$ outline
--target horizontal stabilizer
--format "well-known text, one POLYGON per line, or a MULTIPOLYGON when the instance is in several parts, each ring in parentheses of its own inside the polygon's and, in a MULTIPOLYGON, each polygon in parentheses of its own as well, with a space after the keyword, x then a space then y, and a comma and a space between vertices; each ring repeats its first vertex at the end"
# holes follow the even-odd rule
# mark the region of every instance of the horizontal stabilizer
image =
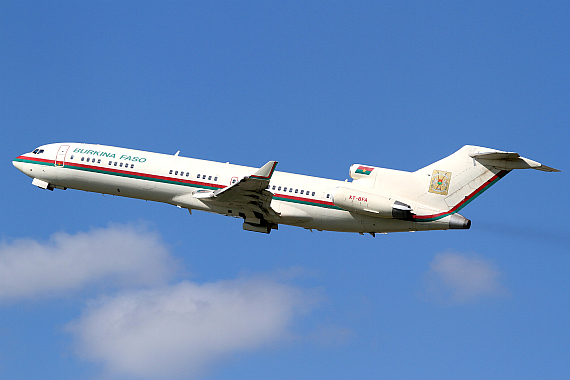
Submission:
POLYGON ((560 172, 560 170, 552 168, 529 159, 522 157, 517 153, 513 152, 488 152, 486 153, 473 153, 469 155, 485 166, 492 166, 503 170, 524 169, 530 169, 528 168, 549 172, 560 172))
POLYGON ((478 159, 480 158, 492 160, 510 160, 508 159, 514 160, 520 157, 519 153, 513 152, 489 152, 487 153, 473 153, 469 155, 472 157, 478 159))

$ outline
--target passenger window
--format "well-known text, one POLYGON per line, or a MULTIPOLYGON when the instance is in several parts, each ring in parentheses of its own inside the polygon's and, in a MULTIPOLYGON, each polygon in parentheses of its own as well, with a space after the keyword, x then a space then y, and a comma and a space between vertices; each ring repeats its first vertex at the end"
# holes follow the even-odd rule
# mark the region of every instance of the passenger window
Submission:
POLYGON ((304 194, 304 190, 302 190, 301 189, 300 194, 304 194))
POLYGON ((293 190, 291 187, 289 190, 290 194, 293 190))
POLYGON ((123 165, 122 161, 119 165, 121 168, 123 165))
POLYGON ((284 190, 282 191, 287 192, 287 187, 284 187, 284 190))
POLYGON ((81 161, 84 161, 85 158, 83 157, 82 156, 81 161))
POLYGON ((281 191, 281 186, 279 186, 278 189, 278 191, 281 191))
POLYGON ((117 166, 117 162, 114 162, 114 166, 117 166))
POLYGON ((178 171, 175 171, 175 175, 178 175, 178 171))
POLYGON ((209 175, 208 180, 211 180, 212 176, 210 176, 209 175))
POLYGON ((275 184, 274 186, 273 184, 272 190, 275 190, 276 188, 275 184))
POLYGON ((214 180, 216 183, 218 179, 218 177, 215 177, 214 180))
POLYGON ((315 192, 311 192, 313 193, 310 195, 315 196, 315 192))
POLYGON ((186 172, 186 177, 189 177, 189 172, 186 172))
POLYGON ((109 161, 109 165, 112 165, 112 161, 109 161))
POLYGON ((197 174, 197 178, 200 179, 201 175, 199 174, 197 174))
POLYGON ((327 194, 326 198, 328 198, 326 199, 330 198, 330 194, 327 194))
POLYGON ((71 155, 70 158, 70 160, 74 158, 74 155, 71 155))
POLYGON ((173 170, 171 170, 170 169, 169 174, 172 174, 173 172, 173 170))
POLYGON ((184 174, 183 170, 182 172, 181 170, 180 175, 183 176, 184 174))
POLYGON ((202 178, 205 179, 206 179, 206 175, 203 175, 202 178))
POLYGON ((100 164, 101 163, 101 159, 98 159, 97 163, 100 164))
POLYGON ((134 164, 131 164, 131 169, 135 168, 134 167, 134 164))

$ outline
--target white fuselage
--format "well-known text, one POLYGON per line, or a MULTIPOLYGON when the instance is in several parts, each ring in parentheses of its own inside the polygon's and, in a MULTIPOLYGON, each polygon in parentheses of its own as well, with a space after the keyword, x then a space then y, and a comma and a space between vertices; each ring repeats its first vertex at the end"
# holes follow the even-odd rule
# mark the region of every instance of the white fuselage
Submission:
MULTIPOLYGON (((35 184, 45 188, 68 188, 167 203, 192 210, 199 210, 237 217, 243 217, 243 209, 222 206, 191 196, 198 191, 222 189, 254 173, 256 168, 136 150, 100 145, 77 143, 58 143, 45 145, 32 152, 24 154, 14 160, 14 165, 25 174, 33 178, 35 184)), ((366 187, 355 183, 275 171, 266 189, 272 193, 271 208, 277 212, 268 222, 297 226, 309 229, 366 233, 449 229, 449 217, 427 222, 419 222, 365 215, 345 210, 335 205, 333 201, 335 190, 340 187, 371 191, 366 187)))

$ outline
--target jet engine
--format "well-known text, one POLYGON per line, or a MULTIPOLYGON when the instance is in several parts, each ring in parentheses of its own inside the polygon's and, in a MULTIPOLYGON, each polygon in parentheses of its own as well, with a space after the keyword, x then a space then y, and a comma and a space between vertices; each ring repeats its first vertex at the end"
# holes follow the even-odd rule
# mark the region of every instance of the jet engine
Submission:
POLYGON ((412 208, 408 205, 395 199, 344 187, 337 187, 333 195, 333 202, 336 206, 346 210, 373 216, 406 220, 412 220, 412 208))
POLYGON ((357 164, 355 164, 350 167, 349 172, 350 177, 355 180, 362 179, 366 179, 375 178, 379 168, 373 166, 357 164))

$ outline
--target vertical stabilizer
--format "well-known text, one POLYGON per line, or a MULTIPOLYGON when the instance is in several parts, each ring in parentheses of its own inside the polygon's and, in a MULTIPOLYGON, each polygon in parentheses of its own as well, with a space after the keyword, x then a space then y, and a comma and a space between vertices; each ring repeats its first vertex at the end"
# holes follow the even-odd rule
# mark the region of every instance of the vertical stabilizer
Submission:
POLYGON ((423 183, 423 188, 415 199, 421 204, 454 213, 460 210, 514 169, 535 169, 543 171, 556 172, 560 170, 543 165, 535 161, 525 158, 514 152, 506 152, 488 148, 468 145, 447 157, 423 168, 413 173, 416 178, 423 183))
POLYGON ((491 149, 474 146, 464 146, 460 150, 445 158, 414 172, 414 176, 422 182, 422 188, 416 199, 418 203, 441 210, 445 210, 456 213, 506 175, 510 170, 501 169, 494 166, 482 164, 471 156, 480 152, 499 152, 491 149))
POLYGON ((506 152, 488 148, 466 145, 451 155, 414 172, 405 172, 386 169, 380 169, 375 178, 374 188, 384 194, 397 194, 405 200, 415 204, 414 211, 416 215, 413 219, 426 221, 435 220, 456 213, 476 198, 512 170, 530 168, 545 171, 558 171, 558 170, 525 158, 513 152, 506 152))

